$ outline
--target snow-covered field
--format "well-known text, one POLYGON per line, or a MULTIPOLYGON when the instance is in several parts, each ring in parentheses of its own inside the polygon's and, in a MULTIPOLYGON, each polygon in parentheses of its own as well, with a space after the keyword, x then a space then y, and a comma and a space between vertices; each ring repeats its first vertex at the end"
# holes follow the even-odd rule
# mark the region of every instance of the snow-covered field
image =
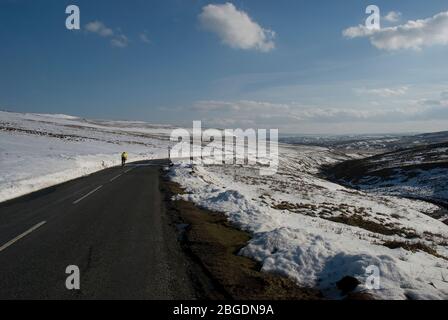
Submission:
POLYGON ((241 250, 240 254, 256 259, 261 263, 263 271, 278 273, 293 278, 300 286, 319 287, 326 296, 333 298, 341 298, 335 283, 346 276, 354 276, 361 282, 356 291, 366 291, 365 282, 367 278, 366 269, 370 264, 380 269, 380 289, 367 291, 376 297, 383 299, 448 299, 448 260, 443 257, 448 257, 448 226, 437 220, 430 218, 427 214, 439 209, 434 205, 424 202, 389 196, 374 195, 348 189, 317 177, 317 167, 349 158, 340 154, 335 154, 326 148, 282 145, 280 149, 280 164, 278 173, 273 176, 260 176, 257 168, 244 166, 213 166, 191 165, 186 162, 178 162, 171 173, 172 179, 186 188, 186 194, 177 197, 191 201, 204 208, 225 213, 232 222, 253 235, 252 240, 241 250), (415 249, 422 244, 431 250, 422 251, 415 249))
MULTIPOLYGON (((366 267, 373 265, 380 268, 380 289, 368 291, 378 298, 391 299, 448 299, 448 226, 426 215, 439 208, 426 202, 357 191, 326 181, 317 175, 319 166, 358 157, 356 153, 349 155, 321 147, 280 145, 280 163, 278 173, 272 176, 261 176, 258 167, 239 165, 192 165, 184 161, 176 161, 170 173, 172 179, 186 188, 186 194, 177 196, 206 208, 223 213, 234 223, 252 234, 253 238, 239 253, 260 261, 263 271, 283 274, 295 280, 299 285, 320 288, 328 297, 341 298, 334 283, 346 276, 353 276, 361 281, 357 291, 365 291, 366 267)), ((112 121, 95 121, 60 115, 23 114, 0 112, 0 202, 107 167, 119 164, 121 151, 128 151, 131 161, 167 157, 168 138, 172 128, 164 126, 155 126, 140 122, 112 121)))
POLYGON ((120 154, 124 151, 129 152, 129 161, 136 161, 144 159, 167 157, 167 141, 171 128, 163 126, 152 126, 142 122, 110 121, 93 121, 65 115, 24 114, 4 112, 0 112, 0 202, 62 182, 82 176, 120 163, 120 154))

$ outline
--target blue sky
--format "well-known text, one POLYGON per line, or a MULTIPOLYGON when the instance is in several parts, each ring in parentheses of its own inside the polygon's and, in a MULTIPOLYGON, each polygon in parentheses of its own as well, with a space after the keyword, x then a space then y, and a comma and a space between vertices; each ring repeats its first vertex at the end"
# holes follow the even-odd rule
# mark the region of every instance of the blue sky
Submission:
POLYGON ((417 1, 305 0, 196 1, 182 0, 155 1, 133 0, 79 0, 75 1, 47 0, 0 0, 0 109, 22 112, 60 113, 97 118, 145 120, 151 122, 190 125, 192 120, 203 120, 205 126, 278 128, 285 133, 356 133, 434 131, 448 129, 448 19, 446 0, 417 1), (363 31, 362 26, 366 18, 365 9, 370 3, 380 7, 382 29, 373 35, 363 31), (81 10, 81 30, 73 31, 65 29, 65 7, 75 3, 81 10), (419 19, 428 19, 423 22, 411 22, 419 19))

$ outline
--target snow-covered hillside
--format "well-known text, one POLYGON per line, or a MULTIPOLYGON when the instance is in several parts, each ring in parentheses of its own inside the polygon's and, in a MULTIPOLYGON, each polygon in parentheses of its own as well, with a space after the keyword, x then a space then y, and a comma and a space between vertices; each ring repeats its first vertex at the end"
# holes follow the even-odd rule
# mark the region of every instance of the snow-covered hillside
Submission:
POLYGON ((124 151, 128 152, 130 161, 163 157, 167 158, 167 141, 172 128, 164 126, 155 126, 142 122, 118 121, 93 121, 64 115, 25 114, 4 112, 0 112, 0 201, 4 201, 27 193, 100 170, 120 163, 120 154, 124 151))
MULTIPOLYGON (((272 176, 261 176, 259 167, 243 165, 191 165, 185 161, 176 161, 169 175, 186 189, 186 194, 177 196, 208 209, 224 213, 234 224, 251 233, 253 237, 240 253, 259 261, 263 271, 278 273, 294 279, 299 285, 321 289, 327 297, 341 298, 336 282, 347 276, 355 277, 361 282, 356 291, 365 291, 366 268, 371 265, 380 267, 380 290, 367 291, 377 298, 394 299, 448 299, 448 226, 432 217, 440 208, 427 202, 353 190, 323 179, 319 174, 319 167, 361 157, 355 150, 336 151, 331 148, 281 144, 280 149, 280 162, 277 173, 272 176)), ((168 138, 172 128, 165 126, 156 126, 141 122, 117 121, 95 121, 62 115, 47 115, 0 112, 0 202, 8 199, 111 166, 119 165, 121 151, 128 151, 131 161, 167 157, 168 138)))
MULTIPOLYGON (((362 159, 346 162, 328 168, 328 174, 339 182, 358 189, 372 193, 379 193, 389 195, 395 195, 426 200, 443 205, 448 206, 448 142, 403 149, 362 159)), ((448 220, 448 211, 446 216, 440 218, 448 220)))
POLYGON ((398 150, 405 148, 423 146, 438 143, 443 143, 448 141, 448 131, 444 131, 440 132, 437 132, 421 134, 410 134, 404 135, 400 134, 378 135, 355 135, 323 136, 315 136, 311 135, 307 136, 287 136, 282 138, 281 141, 289 144, 302 145, 311 145, 343 150, 354 150, 374 153, 398 150))
POLYGON ((335 283, 347 276, 355 277, 361 282, 356 291, 365 291, 366 269, 370 264, 380 269, 380 290, 367 291, 377 298, 390 299, 448 299, 448 225, 427 216, 440 208, 426 202, 365 193, 343 187, 319 178, 316 174, 320 166, 337 162, 349 158, 325 148, 306 146, 281 146, 279 172, 273 176, 260 176, 257 168, 244 166, 204 166, 178 162, 171 173, 172 179, 186 188, 186 194, 177 197, 194 202, 199 206, 226 214, 229 219, 239 227, 252 233, 253 238, 239 253, 260 261, 263 271, 278 273, 292 278, 301 286, 320 288, 327 297, 342 298, 335 283))

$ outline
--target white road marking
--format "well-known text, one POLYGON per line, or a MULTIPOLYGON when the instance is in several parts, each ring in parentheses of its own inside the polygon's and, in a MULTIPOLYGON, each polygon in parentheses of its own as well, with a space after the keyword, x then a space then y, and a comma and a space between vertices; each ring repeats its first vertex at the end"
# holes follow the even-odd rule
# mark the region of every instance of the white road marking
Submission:
POLYGON ((121 176, 123 175, 121 174, 120 174, 116 176, 111 179, 110 178, 110 182, 111 182, 120 177, 121 176))
POLYGON ((128 173, 130 171, 134 169, 135 168, 131 168, 127 170, 123 173, 128 173))
POLYGON ((77 200, 73 202, 73 204, 77 204, 78 203, 92 194, 97 191, 104 186, 100 185, 100 186, 91 191, 82 197, 77 200))
POLYGON ((0 247, 0 252, 4 250, 19 240, 26 236, 40 227, 46 223, 46 221, 42 221, 18 236, 6 243, 0 247))

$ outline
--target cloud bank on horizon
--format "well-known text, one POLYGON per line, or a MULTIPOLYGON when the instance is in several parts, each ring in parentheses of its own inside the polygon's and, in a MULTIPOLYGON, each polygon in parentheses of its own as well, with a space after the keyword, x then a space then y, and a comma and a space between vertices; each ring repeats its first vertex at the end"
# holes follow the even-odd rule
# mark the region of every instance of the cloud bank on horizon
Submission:
POLYGON ((316 123, 327 124, 329 123, 340 124, 351 122, 387 123, 391 124, 397 121, 431 121, 448 120, 448 95, 445 91, 440 97, 432 100, 414 100, 408 107, 382 108, 369 109, 363 108, 338 108, 309 106, 297 104, 278 104, 266 102, 244 100, 231 102, 225 101, 199 101, 190 108, 205 115, 216 116, 207 118, 208 123, 213 124, 222 124, 223 118, 228 125, 247 127, 261 125, 275 125, 279 126, 286 123, 294 123, 300 128, 305 124, 316 123), (222 115, 228 116, 224 119, 222 115))

